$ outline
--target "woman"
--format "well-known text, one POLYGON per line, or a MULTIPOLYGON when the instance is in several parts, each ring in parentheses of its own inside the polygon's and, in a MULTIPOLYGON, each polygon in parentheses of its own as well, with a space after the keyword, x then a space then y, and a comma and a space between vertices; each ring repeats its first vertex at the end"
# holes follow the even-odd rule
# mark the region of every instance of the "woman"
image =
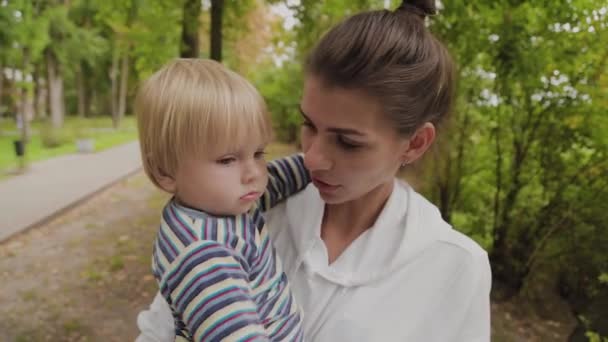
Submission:
MULTIPOLYGON (((314 183, 268 213, 267 218, 274 244, 281 259, 295 295, 304 312, 304 330, 307 341, 490 341, 490 298, 491 276, 487 255, 476 243, 451 228, 442 218, 438 210, 406 184, 395 179, 399 169, 421 158, 435 139, 436 127, 448 113, 453 100, 453 66, 447 50, 425 28, 424 17, 435 12, 433 1, 406 1, 395 11, 384 10, 360 13, 338 24, 323 37, 308 59, 301 108, 303 123, 301 138, 306 164, 314 183)), ((157 297, 150 309, 141 313, 138 319, 143 341, 172 341, 172 321, 167 304, 157 297)))

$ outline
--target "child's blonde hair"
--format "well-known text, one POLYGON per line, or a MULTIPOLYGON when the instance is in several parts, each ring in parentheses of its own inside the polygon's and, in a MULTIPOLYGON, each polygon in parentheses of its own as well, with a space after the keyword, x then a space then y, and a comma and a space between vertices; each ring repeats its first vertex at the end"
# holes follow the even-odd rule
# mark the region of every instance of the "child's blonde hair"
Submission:
POLYGON ((135 104, 142 160, 145 172, 155 185, 162 188, 157 181, 158 176, 174 176, 180 162, 187 154, 203 156, 209 153, 224 153, 243 143, 244 139, 256 139, 264 144, 271 139, 272 130, 265 103, 258 91, 244 78, 215 61, 199 59, 174 59, 144 82, 138 92, 135 104))

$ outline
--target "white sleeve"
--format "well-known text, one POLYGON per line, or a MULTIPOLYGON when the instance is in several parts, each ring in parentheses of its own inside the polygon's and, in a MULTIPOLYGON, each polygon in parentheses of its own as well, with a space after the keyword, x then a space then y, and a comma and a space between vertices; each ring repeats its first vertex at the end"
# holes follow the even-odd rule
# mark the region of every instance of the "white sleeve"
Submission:
POLYGON ((468 310, 467 310, 461 332, 461 337, 456 341, 489 342, 491 337, 490 300, 490 295, 492 279, 489 261, 486 252, 482 255, 478 256, 475 261, 476 268, 473 286, 472 285, 473 292, 468 310))
POLYGON ((140 335, 136 338, 135 342, 172 342, 175 340, 174 321, 169 305, 158 291, 148 310, 144 310, 139 313, 137 319, 137 325, 140 331, 140 335))

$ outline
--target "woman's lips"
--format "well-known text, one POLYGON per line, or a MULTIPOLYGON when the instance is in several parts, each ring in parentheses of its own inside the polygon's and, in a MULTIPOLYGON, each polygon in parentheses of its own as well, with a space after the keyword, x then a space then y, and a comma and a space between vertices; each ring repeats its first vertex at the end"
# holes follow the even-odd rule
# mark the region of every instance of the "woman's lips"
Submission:
POLYGON ((324 193, 332 192, 336 190, 341 186, 337 185, 333 185, 325 182, 317 178, 312 178, 312 180, 313 184, 317 187, 320 192, 326 192, 324 193))

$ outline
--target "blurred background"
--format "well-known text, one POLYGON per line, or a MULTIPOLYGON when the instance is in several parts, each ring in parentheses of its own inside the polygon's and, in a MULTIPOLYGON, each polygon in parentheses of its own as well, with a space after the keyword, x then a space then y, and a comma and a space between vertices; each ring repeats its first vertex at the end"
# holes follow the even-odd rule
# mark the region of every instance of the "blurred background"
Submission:
MULTIPOLYGON (((253 81, 268 102, 278 141, 269 148, 273 157, 296 151, 300 124, 298 110, 302 81, 302 60, 324 31, 344 17, 365 9, 396 8, 400 0, 0 0, 0 283, 0 341, 126 341, 136 337, 135 314, 148 305, 157 288, 150 272, 150 254, 160 208, 167 197, 152 187, 140 170, 135 122, 131 111, 138 84, 172 57, 213 57, 253 81)), ((608 0, 527 1, 513 0, 446 0, 438 2, 439 14, 428 19, 429 29, 448 46, 459 66, 458 103, 434 150, 405 176, 440 208, 444 218, 483 246, 490 254, 493 273, 493 341, 608 341, 608 29, 608 0)))

